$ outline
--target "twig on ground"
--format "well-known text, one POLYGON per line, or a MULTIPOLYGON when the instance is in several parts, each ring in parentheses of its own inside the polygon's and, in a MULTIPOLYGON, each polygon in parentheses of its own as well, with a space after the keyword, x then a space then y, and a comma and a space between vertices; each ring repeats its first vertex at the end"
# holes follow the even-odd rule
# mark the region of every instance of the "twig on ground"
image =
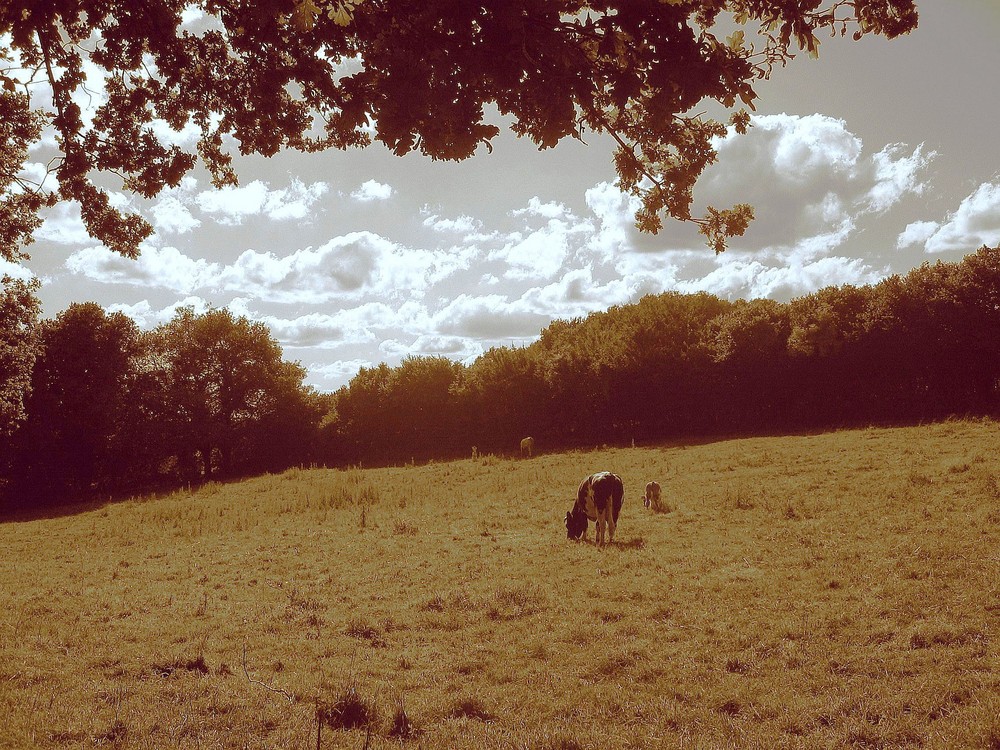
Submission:
POLYGON ((283 695, 290 703, 295 701, 295 697, 283 689, 270 686, 263 682, 252 677, 249 673, 247 665, 247 644, 246 639, 243 640, 242 665, 245 676, 250 683, 258 685, 273 693, 283 695))

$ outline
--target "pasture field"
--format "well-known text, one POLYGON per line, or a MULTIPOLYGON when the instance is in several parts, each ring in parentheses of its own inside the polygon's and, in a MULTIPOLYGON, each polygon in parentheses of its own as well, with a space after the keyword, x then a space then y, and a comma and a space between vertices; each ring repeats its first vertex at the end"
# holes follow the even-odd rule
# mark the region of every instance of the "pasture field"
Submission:
POLYGON ((550 750, 645 748, 1000 748, 1000 425, 990 421, 955 421, 919 427, 724 441, 699 445, 600 449, 511 459, 492 457, 375 470, 303 470, 161 496, 79 509, 68 515, 0 523, 0 748, 498 748, 550 750), (585 475, 604 468, 621 474, 627 494, 614 545, 602 548, 566 540, 562 519, 585 475), (654 513, 641 506, 643 484, 659 480, 670 512, 654 513))

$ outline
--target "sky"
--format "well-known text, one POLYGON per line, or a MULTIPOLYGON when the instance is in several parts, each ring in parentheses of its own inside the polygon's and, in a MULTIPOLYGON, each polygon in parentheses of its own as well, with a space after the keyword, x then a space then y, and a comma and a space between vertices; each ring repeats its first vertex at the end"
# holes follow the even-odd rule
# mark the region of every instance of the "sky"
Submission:
MULTIPOLYGON (((116 203, 142 213, 157 229, 136 261, 117 256, 86 235, 76 207, 64 204, 49 212, 25 268, 42 280, 43 316, 53 317, 73 302, 94 301, 150 329, 170 319, 178 307, 223 308, 268 325, 287 358, 305 366, 308 384, 329 392, 347 383, 362 366, 397 365, 406 355, 443 356, 469 363, 490 347, 530 344, 552 320, 574 318, 664 292, 709 292, 727 299, 766 297, 786 301, 831 285, 873 283, 926 262, 955 261, 983 246, 1000 244, 1000 89, 1000 2, 996 0, 918 0, 920 28, 903 38, 823 38, 818 61, 803 53, 757 86, 757 110, 749 133, 719 139, 719 162, 704 173, 695 192, 695 210, 749 201, 757 216, 747 233, 717 257, 691 225, 668 221, 658 235, 641 234, 634 226, 634 202, 615 188, 610 139, 593 137, 540 152, 528 141, 506 133, 464 163, 433 162, 416 154, 398 158, 379 145, 357 151, 236 158, 240 186, 217 190, 200 170, 151 201, 115 193, 116 203)), ((44 144, 34 151, 27 171, 43 169, 52 148, 44 144)), ((193 132, 172 137, 193 146, 193 132)))

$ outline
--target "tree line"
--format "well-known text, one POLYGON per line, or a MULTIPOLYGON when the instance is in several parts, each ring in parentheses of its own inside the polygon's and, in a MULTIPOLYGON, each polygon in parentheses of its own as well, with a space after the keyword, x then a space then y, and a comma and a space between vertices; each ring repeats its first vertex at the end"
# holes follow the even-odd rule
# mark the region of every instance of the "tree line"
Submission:
MULTIPOLYGON (((300 365, 283 361, 280 347, 263 324, 235 317, 226 309, 197 314, 190 308, 181 308, 170 322, 151 331, 141 331, 133 320, 120 313, 107 313, 95 303, 74 304, 51 320, 37 322, 29 337, 22 335, 22 355, 35 360, 20 396, 23 419, 17 427, 0 430, 0 469, 5 475, 0 488, 9 506, 39 505, 91 496, 119 495, 207 480, 280 470, 308 459, 324 412, 323 397, 302 384, 306 373, 300 365)), ((8 387, 6 401, 14 401, 8 387)))
POLYGON ((39 321, 37 308, 4 299, 31 296, 30 284, 10 283, 0 301, 0 486, 7 505, 34 505, 92 495, 117 495, 284 469, 297 464, 368 465, 469 455, 474 445, 480 453, 513 453, 523 436, 532 435, 542 449, 733 434, 753 434, 934 419, 955 415, 995 415, 1000 404, 1000 248, 983 248, 959 262, 927 264, 874 285, 830 287, 784 304, 766 299, 728 301, 709 294, 664 293, 577 319, 553 321, 529 347, 494 347, 467 366, 443 357, 408 357, 398 366, 363 367, 348 384, 329 395, 304 385, 305 369, 288 361, 266 327, 223 310, 180 309, 169 323, 142 332, 132 320, 91 303, 73 305, 53 319, 39 321))
POLYGON ((726 301, 710 294, 664 293, 574 320, 557 320, 542 331, 538 341, 523 348, 497 347, 465 366, 441 357, 410 357, 396 367, 365 368, 333 395, 333 409, 321 436, 324 454, 347 462, 392 462, 480 452, 514 452, 521 438, 531 434, 542 449, 731 434, 754 434, 860 425, 902 423, 960 415, 991 415, 997 412, 1000 371, 1000 248, 984 248, 957 263, 924 264, 904 276, 892 276, 875 285, 830 287, 786 303, 765 299, 726 301))

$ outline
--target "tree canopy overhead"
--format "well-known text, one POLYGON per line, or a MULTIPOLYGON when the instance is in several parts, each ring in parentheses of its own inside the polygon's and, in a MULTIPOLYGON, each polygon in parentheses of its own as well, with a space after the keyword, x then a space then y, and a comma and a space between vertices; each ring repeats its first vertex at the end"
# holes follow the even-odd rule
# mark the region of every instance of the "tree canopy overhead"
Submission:
POLYGON ((201 159, 218 187, 236 183, 232 153, 272 155, 285 148, 307 151, 368 146, 374 138, 399 155, 415 150, 434 159, 465 159, 500 133, 486 113, 491 105, 509 118, 512 130, 544 148, 593 132, 609 134, 618 144, 614 160, 620 188, 642 200, 636 219, 640 230, 657 232, 664 216, 695 222, 717 252, 725 248, 725 238, 742 234, 753 214, 748 204, 691 215, 692 190, 698 176, 716 158, 711 139, 726 132, 726 124, 694 113, 699 103, 712 99, 730 111, 729 125, 745 131, 755 97, 754 84, 801 50, 818 55, 820 33, 898 36, 917 26, 915 0, 346 0, 53 0, 43 3, 0 3, 0 258, 19 259, 40 222, 39 211, 61 200, 79 202, 86 230, 113 250, 132 257, 153 228, 138 215, 122 215, 105 189, 117 179, 121 188, 149 198, 174 185, 201 159), (53 126, 60 155, 50 162, 45 180, 23 170, 46 125, 53 126), (185 148, 167 134, 194 126, 199 133, 196 148, 185 148), (199 12, 196 25, 182 22, 199 12), (96 86, 104 96, 89 97, 96 86))

